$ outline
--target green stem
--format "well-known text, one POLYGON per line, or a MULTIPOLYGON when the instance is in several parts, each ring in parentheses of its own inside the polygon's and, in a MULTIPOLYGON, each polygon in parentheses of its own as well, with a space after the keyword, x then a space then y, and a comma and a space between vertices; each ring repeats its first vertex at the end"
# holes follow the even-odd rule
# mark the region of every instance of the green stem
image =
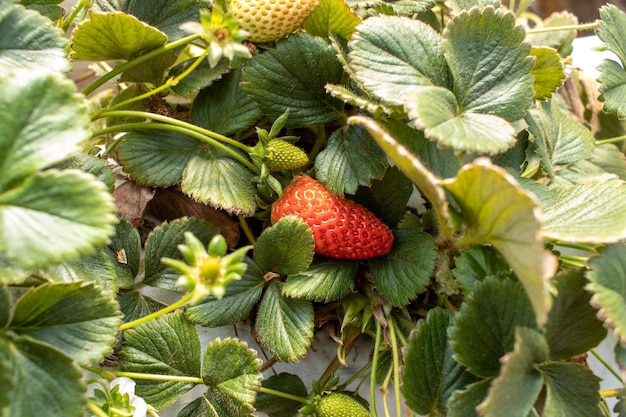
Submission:
POLYGON ((160 381, 169 381, 190 383, 199 384, 204 384, 203 378, 195 377, 191 377, 171 375, 153 374, 131 372, 117 371, 112 371, 110 372, 119 377, 127 377, 133 379, 149 380, 160 381))
POLYGON ((554 243, 556 244, 556 246, 569 248, 588 252, 595 254, 598 253, 597 249, 593 247, 586 245, 577 243, 569 242, 564 242, 558 241, 554 243))
POLYGON ((87 404, 89 411, 95 415, 97 417, 109 417, 109 414, 105 412, 95 403, 93 401, 89 400, 87 404))
POLYGON ((370 397, 371 409, 373 417, 378 417, 377 409, 376 404, 376 392, 377 388, 376 379, 377 369, 379 357, 379 351, 382 340, 382 328, 380 322, 376 321, 376 333, 375 342, 371 364, 372 369, 370 377, 370 397))
POLYGON ((585 267, 588 261, 588 257, 584 257, 566 254, 564 253, 560 253, 559 255, 559 259, 565 261, 566 261, 572 264, 577 265, 584 267, 585 267))
POLYGON ((600 356, 594 348, 590 352, 616 379, 622 383, 624 382, 622 377, 619 372, 618 372, 611 366, 609 364, 601 355, 600 356))
POLYGON ((172 42, 153 50, 130 61, 128 61, 120 65, 91 84, 81 91, 86 96, 108 81, 127 70, 151 59, 159 55, 180 47, 201 38, 201 34, 193 34, 172 42))
POLYGON ((327 139, 325 130, 324 125, 319 125, 314 128, 315 138, 315 142, 309 154, 309 160, 314 161, 317 155, 326 143, 327 139))
POLYGON ((67 17, 63 19, 61 23, 60 28, 63 32, 67 34, 69 28, 76 17, 80 12, 83 9, 84 5, 82 0, 78 0, 74 8, 67 17))
POLYGON ((601 401, 600 404, 600 406, 605 417, 611 417, 611 412, 606 401, 601 401))
POLYGON ((623 388, 615 388, 613 389, 608 389, 602 390, 601 389, 600 394, 602 398, 615 398, 619 396, 619 395, 623 390, 623 388))
POLYGON ((265 387, 260 387, 259 392, 271 395, 278 397, 293 400, 305 404, 309 404, 310 400, 304 397, 291 394, 276 390, 265 387))
POLYGON ((537 34, 554 32, 567 31, 571 31, 575 30, 578 31, 583 30, 594 29, 599 28, 601 22, 598 21, 587 23, 588 24, 569 25, 549 27, 544 27, 526 30, 526 34, 537 34))
POLYGON ((393 367, 394 391, 396 406, 396 410, 398 417, 402 417, 402 401, 400 389, 400 362, 397 341, 395 327, 395 323, 391 315, 388 319, 388 327, 390 331, 389 334, 392 351, 393 367))
POLYGON ((605 144, 609 144, 622 142, 626 139, 626 135, 622 136, 619 136, 602 140, 596 140, 594 145, 599 146, 605 144))
POLYGON ((157 318, 163 315, 173 311, 185 305, 188 301, 192 299, 194 295, 194 291, 191 291, 175 303, 153 313, 133 321, 122 324, 119 328, 120 331, 126 330, 144 323, 157 318))
POLYGON ((345 382, 338 386, 338 389, 343 389, 347 388, 351 384, 372 368, 372 364, 373 363, 369 362, 367 364, 345 381, 345 382))
POLYGON ((250 244, 255 245, 256 241, 256 239, 246 219, 241 215, 238 216, 238 217, 241 229, 243 230, 244 234, 250 243, 250 244))

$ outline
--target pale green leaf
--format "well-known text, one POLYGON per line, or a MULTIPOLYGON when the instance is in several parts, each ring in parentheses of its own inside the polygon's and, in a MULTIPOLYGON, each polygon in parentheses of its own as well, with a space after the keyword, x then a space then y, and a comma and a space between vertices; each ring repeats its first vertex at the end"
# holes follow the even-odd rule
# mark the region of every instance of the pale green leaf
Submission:
POLYGON ((350 66, 354 71, 355 77, 371 94, 385 102, 401 106, 403 105, 407 94, 412 92, 418 86, 431 85, 448 87, 450 82, 448 68, 443 56, 442 41, 439 35, 431 26, 417 20, 399 17, 384 16, 368 18, 358 27, 349 44, 350 50, 350 66))
POLYGON ((79 149, 79 144, 88 136, 87 127, 88 120, 81 99, 75 94, 76 89, 73 83, 53 73, 22 70, 18 72, 1 72, 0 77, 0 112, 3 116, 3 121, 0 125, 0 193, 9 188, 16 186, 17 182, 41 169, 46 168, 63 160, 79 149))
POLYGON ((254 411, 253 405, 257 392, 261 385, 260 360, 256 358, 256 352, 248 348, 246 344, 236 339, 229 338, 224 340, 217 339, 208 344, 204 355, 202 371, 202 378, 209 389, 206 396, 220 416, 247 416, 254 411))
POLYGON ((342 79, 343 71, 333 49, 320 38, 315 38, 306 34, 295 34, 277 43, 276 48, 254 56, 244 70, 242 88, 252 99, 258 103, 262 111, 270 118, 275 120, 287 110, 290 112, 286 127, 312 126, 329 122, 339 117, 342 107, 340 101, 329 96, 325 88, 326 84, 339 84, 342 79))
POLYGON ((545 380, 546 390, 546 397, 543 415, 547 417, 601 417, 605 415, 602 411, 601 405, 599 378, 589 369, 574 363, 553 362, 543 365, 539 368, 545 380))
POLYGON ((533 89, 533 78, 530 72, 533 66, 533 59, 529 57, 530 46, 524 42, 525 33, 522 27, 517 25, 514 14, 503 10, 488 7, 472 9, 455 16, 444 31, 444 54, 454 80, 454 93, 461 111, 493 115, 511 122, 521 119, 532 103, 533 89))
POLYGON ((596 34, 603 42, 608 49, 616 55, 623 65, 626 64, 626 43, 623 36, 624 32, 626 29, 626 14, 614 5, 610 4, 601 7, 599 11, 600 15, 600 27, 596 30, 596 34))
POLYGON ((356 27, 361 21, 358 15, 351 10, 345 0, 320 0, 319 4, 304 22, 304 29, 313 36, 317 36, 326 37, 330 34, 336 34, 348 40, 354 32, 356 27))
POLYGON ((626 72, 622 66, 616 61, 609 59, 605 59, 597 68, 600 73, 597 79, 599 85, 598 89, 600 93, 599 100, 604 102, 603 110, 609 113, 615 113, 618 118, 622 119, 626 118, 626 72))
MULTIPOLYGON (((85 395, 86 388, 81 370, 73 360, 58 350, 28 337, 20 337, 10 339, 0 338, 0 362, 5 362, 3 371, 7 371, 13 389, 9 390, 10 399, 6 405, 0 402, 0 406, 7 405, 0 409, 3 416, 40 417, 44 412, 46 417, 82 417, 86 406, 85 395)), ((0 377, 0 382, 4 382, 4 377, 0 377)))
POLYGON ((105 185, 92 176, 79 171, 60 171, 50 170, 43 173, 30 176, 20 186, 0 195, 0 251, 10 259, 14 259, 25 268, 47 265, 93 252, 95 246, 104 245, 114 231, 113 224, 118 220, 114 214, 113 200, 105 185))
POLYGON ((349 293, 354 287, 354 281, 359 263, 351 261, 342 261, 331 259, 323 258, 314 260, 308 269, 302 272, 289 275, 282 288, 284 294, 294 298, 302 298, 313 301, 320 302, 328 302, 339 299, 349 293))
POLYGON ((230 72, 220 79, 201 91, 194 100, 191 113, 191 122, 201 127, 223 135, 231 135, 251 127, 262 115, 258 105, 247 96, 240 88, 241 76, 241 70, 235 69, 230 72))
POLYGON ((611 243, 626 238, 626 187, 622 179, 611 179, 586 181, 572 186, 559 186, 549 190, 549 195, 542 198, 541 205, 543 213, 543 223, 540 232, 546 237, 565 241, 584 242, 596 242, 611 243))
MULTIPOLYGON (((14 4, 15 0, 0 0, 0 70, 4 73, 11 70, 28 68, 49 70, 66 72, 70 70, 70 65, 64 49, 67 43, 61 30, 55 27, 52 22, 35 11, 25 9, 21 4, 14 4)), ((22 80, 24 84, 28 80, 22 80)))
POLYGON ((626 344, 626 247, 622 242, 608 247, 602 250, 599 255, 590 260, 590 269, 585 276, 590 281, 586 289, 592 293, 591 304, 599 309, 598 318, 603 321, 604 325, 613 331, 620 340, 622 344, 626 344))
POLYGON ((137 56, 142 52, 152 50, 164 45, 167 40, 167 36, 157 29, 139 20, 134 16, 119 12, 103 13, 90 12, 90 18, 79 25, 73 33, 71 44, 71 58, 75 60, 100 61, 120 59, 129 60, 137 56))
POLYGON ((314 252, 313 232, 303 220, 294 216, 285 216, 272 226, 264 230, 256 243, 254 251, 254 260, 262 271, 267 272, 271 271, 283 274, 295 274, 306 270, 313 260, 314 252))
POLYGON ((259 307, 256 323, 256 328, 259 340, 279 362, 295 362, 305 355, 311 343, 313 336, 313 326, 314 312, 312 303, 305 300, 295 299, 282 295, 281 282, 272 282, 268 287, 259 307))
POLYGON ((445 2, 450 9, 456 14, 457 14, 465 10, 469 10, 473 7, 477 6, 481 8, 489 6, 500 7, 500 0, 446 0, 445 2))
POLYGON ((533 47, 529 55, 535 57, 535 62, 531 73, 535 79, 533 84, 534 94, 533 98, 536 100, 542 100, 550 98, 555 91, 564 83, 566 76, 564 72, 564 67, 560 57, 554 49, 546 47, 533 47))
MULTIPOLYGON (((119 354, 122 370, 128 372, 193 377, 200 377, 200 341, 197 328, 186 320, 181 312, 174 312, 141 324, 126 331, 124 335, 125 343, 119 354)), ((142 397, 151 405, 158 408, 165 407, 173 402, 179 397, 194 387, 195 383, 171 380, 164 380, 136 379, 136 394, 142 397)))
POLYGON ((197 200, 216 208, 222 209, 231 214, 242 214, 248 216, 254 215, 257 207, 256 200, 256 187, 253 178, 256 174, 241 163, 217 148, 209 146, 203 146, 189 161, 183 173, 181 185, 183 192, 197 200))
POLYGON ((626 180, 626 167, 624 154, 613 144, 604 144, 594 147, 591 155, 586 159, 579 161, 572 165, 557 170, 556 173, 559 177, 563 178, 574 184, 586 181, 592 179, 607 179, 612 176, 617 176, 623 180, 626 180))
POLYGON ((555 290, 556 296, 548 318, 545 335, 549 346, 551 360, 565 360, 585 353, 596 347, 606 336, 607 332, 602 323, 597 317, 598 310, 590 305, 591 293, 585 290, 586 280, 582 270, 574 270, 558 274, 555 278, 555 290))
POLYGON ((16 302, 12 321, 10 327, 17 334, 27 336, 55 347, 80 363, 98 362, 110 352, 115 341, 117 329, 121 322, 121 316, 117 304, 110 293, 106 293, 91 283, 62 283, 44 284, 29 291, 16 302))
POLYGON ((437 255, 435 242, 431 235, 421 231, 412 229, 401 229, 394 232, 395 240, 391 252, 383 257, 374 258, 370 260, 370 272, 378 290, 385 299, 395 306, 403 306, 420 294, 430 282, 430 277, 434 269, 437 255))
POLYGON ((536 318, 531 304, 520 283, 512 280, 489 277, 476 285, 474 290, 462 305, 455 317, 455 321, 450 330, 451 345, 455 355, 456 360, 466 366, 471 372, 484 377, 496 377, 500 372, 502 357, 513 350, 515 345, 515 328, 520 327, 536 328, 536 318))
POLYGON ((540 327, 545 323, 550 304, 550 298, 547 280, 553 276, 557 267, 556 257, 544 248, 543 239, 540 232, 541 225, 538 204, 533 196, 522 188, 517 181, 502 169, 494 165, 487 159, 481 158, 462 168, 457 178, 444 181, 443 185, 455 199, 461 210, 461 215, 467 222, 465 234, 460 240, 466 245, 492 245, 503 255, 523 285, 532 304, 540 327))
POLYGON ((183 172, 189 161, 198 151, 201 142, 197 140, 179 133, 156 130, 151 130, 147 132, 139 131, 126 134, 118 147, 119 158, 125 169, 133 178, 145 185, 167 187, 179 182, 182 178, 183 172))
POLYGON ((542 388, 542 380, 541 373, 537 370, 536 365, 545 362, 548 357, 548 347, 543 335, 533 329, 518 327, 515 331, 515 346, 513 351, 502 359, 502 370, 500 375, 493 381, 486 400, 479 407, 479 413, 486 417, 499 417, 505 415, 509 417, 527 417, 542 388))
POLYGON ((418 323, 417 334, 410 341, 405 357, 405 364, 402 375, 402 389, 406 403, 411 409, 417 413, 425 415, 440 410, 447 410, 447 404, 450 397, 455 390, 464 388, 476 379, 463 366, 456 362, 451 351, 447 334, 448 328, 454 320, 451 312, 436 308, 429 311, 425 320, 418 323))
POLYGON ((369 185, 373 178, 381 178, 384 174, 387 163, 385 154, 364 128, 357 126, 350 126, 336 131, 329 137, 327 146, 315 159, 316 178, 327 186, 330 191, 339 195, 346 193, 353 194, 360 185, 369 185))

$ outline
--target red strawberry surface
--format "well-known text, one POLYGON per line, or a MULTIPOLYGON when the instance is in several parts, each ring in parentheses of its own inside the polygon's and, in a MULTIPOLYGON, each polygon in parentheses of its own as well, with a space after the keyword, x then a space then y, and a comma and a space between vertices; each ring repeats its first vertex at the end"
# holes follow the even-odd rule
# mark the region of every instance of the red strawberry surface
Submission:
POLYGON ((336 196, 328 190, 326 186, 306 175, 301 175, 294 178, 290 184, 285 188, 282 196, 273 204, 271 216, 272 224, 287 215, 294 215, 305 221, 313 231, 315 246, 315 252, 321 255, 343 259, 367 259, 387 254, 392 248, 394 237, 388 226, 363 206, 345 198, 336 196))

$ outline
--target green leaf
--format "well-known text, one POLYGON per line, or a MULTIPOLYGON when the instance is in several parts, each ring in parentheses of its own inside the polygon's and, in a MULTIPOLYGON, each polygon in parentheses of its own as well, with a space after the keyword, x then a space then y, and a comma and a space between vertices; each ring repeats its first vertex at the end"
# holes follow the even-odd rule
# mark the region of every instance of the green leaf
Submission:
POLYGON ((532 103, 533 89, 533 78, 530 72, 533 66, 533 60, 529 58, 530 46, 524 42, 525 33, 522 27, 516 24, 514 13, 488 7, 483 9, 474 8, 453 18, 444 31, 444 54, 454 80, 454 93, 461 111, 498 116, 510 122, 521 119, 532 103))
POLYGON ((444 181, 444 186, 456 200, 461 210, 461 214, 467 222, 467 228, 461 241, 464 245, 489 244, 496 248, 505 258, 523 285, 532 304, 540 327, 546 322, 550 299, 547 280, 552 277, 557 267, 556 257, 545 249, 540 231, 539 211, 535 199, 526 191, 504 170, 491 164, 489 160, 481 158, 462 168, 457 178, 444 181))
POLYGON ((123 314, 123 319, 125 323, 139 319, 153 313, 166 307, 166 305, 154 299, 143 294, 139 291, 134 290, 126 293, 120 297, 118 300, 120 308, 123 314))
MULTIPOLYGON (((14 4, 16 0, 0 0, 0 69, 2 73, 16 69, 41 69, 65 72, 70 71, 70 65, 64 49, 67 43, 64 37, 64 33, 53 25, 51 21, 35 11, 25 9, 21 4, 14 4)), ((23 78, 22 83, 27 84, 28 80, 23 78)), ((6 95, 3 90, 2 96, 6 95)), ((7 115, 4 111, 2 114, 7 115)))
POLYGON ((502 358, 502 370, 500 376, 493 381, 486 399, 478 408, 480 414, 486 417, 497 417, 505 415, 512 417, 527 417, 531 410, 542 388, 542 380, 541 373, 537 370, 536 365, 545 362, 548 357, 548 347, 543 335, 533 329, 518 327, 515 331, 515 344, 514 351, 502 358))
POLYGON ((455 322, 450 331, 451 345, 457 360, 468 368, 471 372, 484 377, 496 377, 500 372, 500 359, 505 355, 513 350, 515 343, 515 328, 520 327, 536 328, 536 318, 529 300, 520 283, 509 279, 502 279, 489 277, 476 285, 474 290, 462 305, 455 317, 455 322))
POLYGON ((589 282, 587 289, 593 294, 591 304, 600 310, 598 316, 609 329, 613 330, 622 343, 626 345, 626 290, 626 245, 620 243, 604 248, 599 255, 589 261, 590 269, 586 275, 589 282))
POLYGON ((112 261, 105 251, 100 250, 93 255, 86 255, 74 260, 66 261, 59 264, 50 265, 42 271, 48 280, 55 282, 76 282, 80 281, 93 282, 101 287, 107 293, 113 295, 117 293, 118 289, 117 275, 112 261))
POLYGON ((256 243, 254 251, 254 260, 263 272, 276 272, 282 274, 296 274, 306 270, 313 260, 314 252, 313 232, 305 222, 296 216, 285 216, 272 226, 264 230, 256 243))
POLYGON ((339 299, 348 294, 354 287, 354 278, 359 265, 358 262, 346 261, 340 261, 332 259, 322 258, 313 261, 310 267, 302 272, 289 275, 282 289, 284 294, 294 298, 302 298, 313 301, 320 302, 328 302, 339 299))
POLYGON ((419 86, 432 85, 446 87, 450 84, 448 68, 443 56, 442 40, 437 32, 428 24, 408 18, 385 16, 368 18, 358 27, 349 44, 350 50, 350 66, 354 72, 354 76, 368 92, 387 103, 403 106, 407 96, 419 86))
POLYGON ((185 311, 187 318, 191 321, 206 327, 216 327, 228 325, 233 325, 246 319, 261 297, 265 283, 264 274, 255 263, 245 257, 245 261, 248 267, 241 279, 231 282, 226 288, 225 295, 220 299, 210 296, 199 303, 195 305, 187 307, 185 311))
POLYGON ((319 4, 304 22, 304 30, 313 36, 327 37, 331 34, 336 34, 346 39, 350 39, 351 35, 355 32, 356 27, 361 21, 358 15, 353 12, 344 0, 320 0, 319 4))
POLYGON ((434 269, 437 255, 436 244, 432 236, 422 231, 411 229, 402 229, 394 232, 395 239, 393 248, 390 253, 383 257, 374 258, 369 261, 371 275, 381 295, 394 306, 403 306, 420 294, 430 282, 430 277, 434 269))
POLYGON ((12 312, 11 311, 12 302, 12 298, 7 285, 5 285, 0 282, 0 329, 4 329, 9 323, 11 319, 12 312))
POLYGON ((555 290, 556 296, 552 307, 550 311, 545 331, 546 339, 548 343, 550 352, 550 360, 565 360, 585 353, 596 347, 606 336, 607 332, 602 323, 596 316, 598 311, 590 305, 591 295, 585 288, 587 281, 581 269, 559 274, 555 277, 555 290))
POLYGON ((476 284, 488 277, 493 277, 506 278, 511 276, 510 268, 505 259, 493 248, 489 246, 475 246, 464 250, 455 258, 454 263, 456 267, 453 271, 454 276, 466 293, 472 292, 476 284))
POLYGON ((18 187, 0 194, 0 251, 23 267, 30 268, 59 262, 85 254, 93 252, 94 247, 105 244, 114 230, 113 224, 118 220, 113 213, 114 209, 113 200, 105 185, 90 175, 77 171, 60 171, 50 170, 43 173, 30 176, 18 187))
POLYGON ((613 144, 603 144, 594 147, 592 153, 587 159, 579 161, 574 164, 557 170, 556 174, 561 177, 574 184, 593 179, 608 179, 609 176, 614 175, 626 181, 626 166, 624 163, 624 154, 613 144))
POLYGON ((500 7, 500 1, 496 0, 446 0, 447 6, 451 8, 454 13, 457 14, 463 11, 468 10, 474 7, 481 8, 491 6, 496 8, 500 7))
POLYGON ((151 0, 149 4, 132 0, 95 0, 93 6, 94 10, 100 12, 107 12, 120 11, 134 16, 141 21, 155 27, 166 34, 170 42, 178 39, 189 34, 179 28, 183 23, 189 21, 199 21, 199 10, 206 6, 205 2, 196 0, 151 0))
POLYGON ((107 186, 108 190, 112 193, 115 188, 115 177, 106 160, 84 153, 76 153, 53 167, 63 170, 66 169, 77 169, 92 174, 107 186))
MULTIPOLYGON (((175 85, 171 87, 173 92, 179 95, 186 97, 211 84, 213 81, 218 79, 229 70, 229 59, 223 58, 213 68, 209 63, 208 59, 203 61, 189 74, 183 78, 175 85)), ((169 73, 170 77, 174 77, 180 75, 196 62, 196 58, 192 58, 184 61, 173 67, 169 73)))
POLYGON ((448 403, 448 417, 480 417, 476 409, 483 401, 486 397, 492 381, 491 379, 485 379, 467 386, 467 388, 463 390, 458 390, 453 393, 448 403))
POLYGON ((553 178, 556 166, 574 163, 584 159, 590 156, 595 146, 595 141, 591 132, 582 124, 574 119, 569 112, 560 108, 555 97, 551 100, 539 104, 536 112, 529 113, 526 119, 529 125, 529 129, 534 137, 534 143, 537 149, 537 153, 541 159, 543 169, 553 178))
POLYGON ((626 117, 626 107, 624 97, 626 97, 626 72, 623 67, 626 63, 626 43, 623 38, 622 34, 626 27, 626 14, 616 7, 612 5, 607 5, 600 8, 600 28, 596 30, 596 34, 604 43, 607 49, 615 54, 621 62, 621 64, 611 59, 606 59, 597 67, 600 74, 598 77, 600 95, 599 99, 604 102, 604 111, 611 113, 616 113, 620 119, 626 117))
MULTIPOLYGON (((200 340, 196 327, 183 318, 182 312, 176 312, 165 315, 132 328, 125 332, 125 343, 119 354, 122 371, 177 376, 200 377, 200 340)), ((136 379, 136 394, 144 398, 148 403, 157 408, 162 408, 170 404, 186 392, 194 387, 195 383, 169 380, 136 379)))
POLYGON ((248 216, 254 215, 257 207, 256 200, 256 187, 253 178, 256 174, 240 162, 215 147, 203 145, 200 149, 189 161, 183 173, 181 186, 184 192, 195 199, 209 205, 226 211, 231 214, 242 214, 248 216))
POLYGON ((141 83, 149 83, 155 86, 162 85, 166 80, 166 76, 167 70, 177 61, 177 55, 173 52, 166 52, 158 55, 133 67, 128 69, 121 74, 120 81, 124 82, 141 83))
POLYGON ((242 73, 240 69, 234 69, 220 79, 201 91, 193 101, 191 116, 191 121, 196 125, 223 135, 231 135, 253 126, 256 121, 261 118, 262 114, 257 104, 248 97, 240 88, 242 73))
POLYGON ((427 414, 434 413, 438 410, 444 411, 448 408, 447 404, 450 397, 455 390, 464 388, 476 379, 464 367, 454 360, 447 335, 448 328, 453 320, 452 313, 435 307, 429 311, 425 321, 418 323, 417 334, 411 339, 406 353, 402 379, 403 383, 402 388, 406 403, 412 410, 419 414, 427 414))
MULTIPOLYGON (((10 398, 7 405, 0 402, 2 416, 34 417, 41 416, 44 409, 46 417, 82 417, 86 406, 85 395, 86 388, 81 371, 73 360, 58 350, 30 338, 18 336, 8 341, 4 338, 0 338, 0 362, 7 362, 6 369, 13 386, 9 392, 10 398)), ((1 381, 7 377, 0 377, 1 381)))
POLYGON ((27 336, 55 347, 80 363, 98 362, 111 351, 118 327, 121 323, 121 315, 117 305, 111 295, 104 292, 92 283, 75 282, 77 283, 59 283, 43 284, 29 291, 16 302, 10 327, 16 334, 27 336))
POLYGON ((558 240, 578 242, 595 242, 609 243, 616 242, 626 237, 626 187, 621 179, 612 178, 601 180, 591 180, 571 186, 560 186, 550 189, 548 195, 540 196, 544 222, 541 227, 541 232, 545 237, 558 240))
POLYGON ((384 174, 386 166, 388 165, 385 154, 363 127, 359 126, 350 126, 337 130, 329 137, 327 146, 316 158, 315 162, 316 176, 318 180, 326 185, 331 192, 340 195, 345 193, 352 194, 356 191, 359 185, 369 185, 373 178, 381 178, 384 174))
POLYGON ((197 152, 200 145, 200 141, 179 133, 157 130, 151 130, 147 132, 141 131, 127 133, 118 147, 119 158, 125 169, 133 178, 145 185, 161 187, 165 187, 173 185, 182 179, 183 172, 188 163, 197 152))
POLYGON ((125 220, 121 220, 116 226, 116 231, 115 235, 111 237, 111 241, 107 247, 107 251, 113 262, 118 280, 118 285, 123 288, 129 288, 134 285, 134 281, 139 272, 141 261, 141 239, 138 230, 133 227, 131 223, 125 220))
MULTIPOLYGON (((542 33, 527 34, 526 40, 530 42, 533 47, 547 47, 554 48, 561 57, 568 57, 573 52, 573 42, 577 35, 577 30, 548 30, 542 33)), ((567 11, 562 11, 553 13, 541 22, 537 22, 536 29, 547 29, 566 26, 575 26, 579 23, 576 15, 567 11)))
POLYGON ((37 11, 51 20, 57 20, 63 17, 64 9, 60 6, 56 5, 63 2, 63 0, 20 0, 19 3, 25 6, 29 9, 37 11))
MULTIPOLYGON (((262 392, 258 392, 254 405, 257 410, 263 412, 274 417, 294 417, 298 415, 298 410, 302 407, 302 403, 298 401, 287 399, 262 392)), ((263 387, 301 397, 307 397, 308 393, 307 389, 303 382, 299 376, 283 372, 269 377, 262 382, 263 387)))
POLYGON ((218 416, 227 416, 240 417, 249 416, 254 410, 253 404, 258 390, 261 384, 260 360, 256 358, 256 352, 248 348, 246 344, 236 339, 229 338, 222 341, 217 339, 208 344, 203 360, 202 377, 208 388, 207 397, 218 416))
POLYGON ((100 61, 111 60, 129 60, 137 56, 142 52, 152 50, 164 45, 167 40, 167 36, 157 29, 139 20, 134 16, 119 12, 103 13, 90 12, 90 19, 78 25, 72 36, 71 49, 72 49, 71 58, 75 60, 100 61))
POLYGON ((145 257, 145 275, 143 283, 149 285, 174 290, 178 289, 175 284, 178 278, 178 274, 168 267, 161 263, 161 259, 165 257, 183 261, 183 257, 176 245, 185 243, 184 232, 191 232, 197 238, 206 245, 210 242, 211 238, 218 233, 218 229, 209 223, 199 219, 183 217, 168 223, 166 222, 155 228, 148 237, 146 242, 145 257))
POLYGON ((544 409, 544 416, 591 417, 600 417, 605 416, 600 407, 599 380, 590 369, 571 363, 554 362, 541 365, 540 370, 544 378, 547 392, 544 409))
POLYGON ((219 417, 212 405, 204 394, 189 403, 177 414, 177 417, 219 417))
POLYGON ((252 99, 258 103, 261 109, 270 119, 275 120, 287 110, 290 112, 286 127, 312 126, 329 122, 340 116, 342 102, 329 96, 324 88, 326 84, 340 84, 344 70, 335 55, 335 51, 320 38, 315 38, 305 34, 295 34, 277 43, 276 48, 253 56, 244 72, 242 88, 252 99))
POLYGON ((564 72, 564 67, 560 57, 554 49, 546 47, 533 47, 530 52, 530 56, 536 57, 531 73, 535 79, 533 84, 534 94, 533 99, 538 100, 543 100, 551 98, 553 93, 564 84, 566 76, 564 72))
POLYGON ((311 343, 313 336, 313 325, 314 313, 312 303, 305 300, 295 299, 282 295, 281 282, 272 282, 268 287, 259 307, 256 323, 256 328, 259 340, 279 362, 295 362, 305 355, 311 343))
POLYGON ((79 144, 88 136, 87 127, 88 120, 81 99, 75 94, 76 88, 72 82, 52 73, 21 70, 17 72, 3 72, 0 76, 0 114, 3 114, 4 122, 0 124, 0 193, 17 185, 19 181, 41 169, 49 167, 63 160, 79 149, 79 144))

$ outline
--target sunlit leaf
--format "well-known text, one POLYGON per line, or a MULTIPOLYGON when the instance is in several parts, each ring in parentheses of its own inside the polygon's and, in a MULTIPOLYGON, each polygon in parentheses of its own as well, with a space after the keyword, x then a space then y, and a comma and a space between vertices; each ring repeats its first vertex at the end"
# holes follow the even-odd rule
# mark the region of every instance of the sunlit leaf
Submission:
POLYGON ((564 67, 558 54, 554 49, 545 47, 535 47, 531 49, 530 56, 535 57, 535 62, 531 73, 534 78, 534 82, 533 87, 535 92, 533 98, 537 100, 542 100, 550 98, 555 91, 562 85, 565 80, 566 76, 564 72, 564 67))
POLYGON ((354 32, 356 27, 362 20, 353 12, 344 0, 321 0, 319 4, 309 16, 304 24, 304 29, 313 36, 317 36, 326 37, 330 34, 336 34, 348 40, 354 32))

